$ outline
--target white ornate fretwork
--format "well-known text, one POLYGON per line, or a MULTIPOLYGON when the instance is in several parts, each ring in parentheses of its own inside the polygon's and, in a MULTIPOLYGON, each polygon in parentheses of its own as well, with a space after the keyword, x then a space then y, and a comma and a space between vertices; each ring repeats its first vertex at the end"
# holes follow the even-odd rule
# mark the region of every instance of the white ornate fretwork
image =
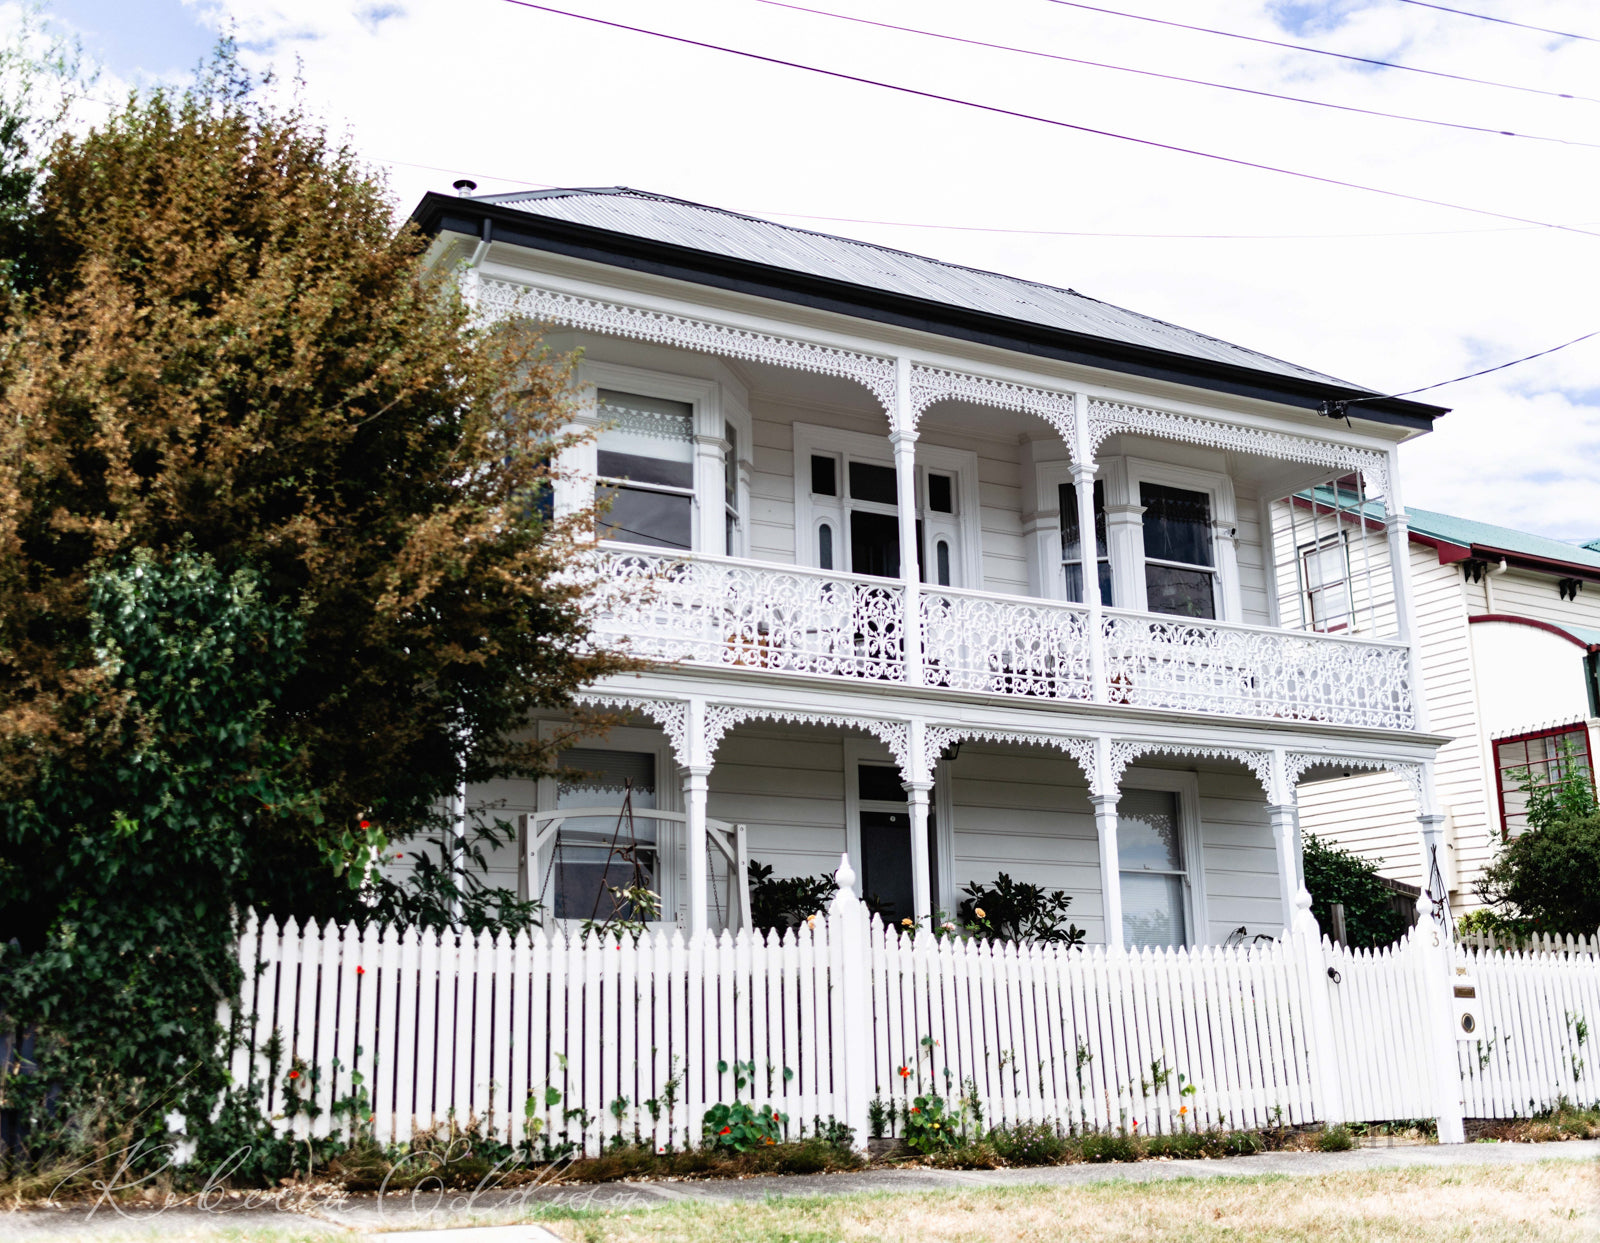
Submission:
POLYGON ((1272 796, 1272 756, 1270 751, 1250 748, 1235 748, 1176 742, 1113 742, 1113 754, 1121 759, 1116 775, 1119 780, 1128 763, 1142 755, 1155 754, 1234 760, 1249 768, 1270 800, 1272 796))
POLYGON ((721 356, 761 362, 855 380, 869 389, 891 416, 895 405, 895 365, 892 359, 621 304, 580 297, 510 281, 483 278, 475 282, 476 310, 486 317, 522 317, 538 322, 564 325, 627 338, 666 344, 721 356))
POLYGON ((1103 773, 1096 771, 1091 780, 1091 794, 1097 797, 1113 796, 1118 793, 1121 779, 1127 768, 1143 751, 1145 744, 1136 742, 1112 741, 1109 746, 1109 769, 1103 773))
POLYGON ((930 686, 1059 700, 1089 700, 1092 696, 1089 615, 1082 607, 1058 602, 999 597, 924 586, 920 600, 925 679, 930 686))
POLYGON ((1388 770, 1400 777, 1412 794, 1420 814, 1429 811, 1425 801, 1422 765, 1415 762, 1321 753, 1290 752, 1285 755, 1285 780, 1290 791, 1294 790, 1304 773, 1316 767, 1332 767, 1344 769, 1388 770))
POLYGON ((1094 780, 1096 744, 1094 738, 1065 736, 1019 731, 1010 731, 961 726, 930 726, 924 731, 925 771, 931 773, 936 762, 951 745, 964 741, 985 741, 1059 748, 1073 759, 1090 782, 1094 780))
POLYGON ((720 559, 634 551, 602 551, 594 561, 601 584, 595 631, 616 641, 632 655, 661 660, 889 681, 904 680, 903 630, 904 626, 903 588, 896 582, 785 566, 759 567, 720 559))
POLYGON ((1401 644, 1340 639, 1306 633, 1229 625, 1208 620, 1109 613, 1103 619, 1106 673, 1111 703, 1249 717, 1407 730, 1414 724, 1414 699, 1406 648, 1401 644))
POLYGON ((602 707, 624 709, 650 718, 659 724, 671 743, 674 756, 679 764, 686 766, 691 763, 688 733, 688 703, 684 701, 642 696, 586 692, 573 696, 576 702, 602 707))
POLYGON ((767 720, 799 724, 811 724, 860 729, 878 738, 887 747, 903 774, 911 772, 910 726, 907 722, 855 716, 791 710, 779 707, 709 704, 706 711, 705 750, 708 759, 713 756, 728 730, 741 723, 753 720, 767 720))
POLYGON ((1388 496, 1388 466, 1386 457, 1380 453, 1307 436, 1244 427, 1225 422, 1091 398, 1088 411, 1089 451, 1093 453, 1110 434, 1132 432, 1220 449, 1322 466, 1344 472, 1359 471, 1366 475, 1370 495, 1388 496))
POLYGON ((1074 400, 1072 395, 914 363, 911 369, 911 407, 905 421, 912 428, 930 406, 941 400, 960 399, 978 405, 1013 410, 1037 416, 1049 423, 1063 439, 1070 453, 1075 453, 1074 400))

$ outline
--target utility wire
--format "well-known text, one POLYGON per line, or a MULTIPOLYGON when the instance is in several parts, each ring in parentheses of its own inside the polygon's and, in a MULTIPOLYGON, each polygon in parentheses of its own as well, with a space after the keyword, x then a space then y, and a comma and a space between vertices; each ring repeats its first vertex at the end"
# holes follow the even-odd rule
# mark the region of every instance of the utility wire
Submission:
POLYGON ((1462 382, 1500 371, 1552 354, 1596 337, 1600 337, 1600 330, 1595 330, 1563 343, 1513 360, 1440 382, 1396 393, 1357 398, 1331 400, 1323 403, 1322 413, 1331 417, 1343 417, 1347 408, 1352 405, 1406 397, 1462 382))
POLYGON ((1050 3, 1071 8, 1244 41, 1266 46, 1319 55, 1351 62, 1473 84, 1550 97, 1600 104, 1600 98, 1555 91, 1417 67, 1310 46, 1292 43, 1100 7, 1073 0, 1046 0, 1050 3))
POLYGON ((1571 32, 1561 31, 1480 13, 1458 9, 1424 0, 1399 0, 1399 2, 1455 15, 1494 23, 1564 38, 1592 42, 1600 42, 1600 38, 1571 32))
POLYGON ((950 42, 1142 76, 1167 81, 1194 85, 1264 98, 1313 106, 1362 115, 1428 125, 1476 133, 1599 149, 1600 143, 1542 135, 1517 133, 1509 130, 1391 112, 1284 94, 1236 85, 1068 56, 1038 49, 1019 47, 901 25, 790 3, 785 0, 755 0, 764 5, 950 42))
POLYGON ((531 0, 503 0, 508 4, 677 43, 874 87, 1064 129, 1265 172, 1271 172, 1314 183, 1368 192, 1399 200, 1460 211, 1519 224, 1535 225, 1563 232, 1600 238, 1600 232, 1436 199, 1166 143, 1157 140, 1113 132, 1002 107, 873 79, 632 25, 535 3, 531 0))

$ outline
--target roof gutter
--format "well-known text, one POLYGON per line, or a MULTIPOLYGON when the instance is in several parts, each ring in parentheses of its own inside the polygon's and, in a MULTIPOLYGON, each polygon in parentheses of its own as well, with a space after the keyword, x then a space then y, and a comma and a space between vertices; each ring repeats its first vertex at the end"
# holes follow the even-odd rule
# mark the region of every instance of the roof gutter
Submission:
POLYGON ((536 216, 507 206, 430 192, 419 202, 410 219, 429 236, 448 231, 483 238, 489 226, 495 241, 977 343, 1045 358, 1292 406, 1316 413, 1329 400, 1361 398, 1351 417, 1425 432, 1446 408, 1395 398, 1372 399, 1369 391, 1279 375, 1044 326, 919 298, 622 233, 536 216))

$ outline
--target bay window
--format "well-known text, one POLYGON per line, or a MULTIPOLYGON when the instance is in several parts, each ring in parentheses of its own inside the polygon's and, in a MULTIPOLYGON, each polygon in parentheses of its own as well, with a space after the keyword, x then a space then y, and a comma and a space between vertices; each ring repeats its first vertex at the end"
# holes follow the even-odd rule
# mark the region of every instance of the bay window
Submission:
POLYGON ((1139 502, 1143 509, 1144 573, 1147 611, 1209 620, 1217 618, 1216 558, 1212 541, 1212 518, 1210 497, 1206 493, 1142 480, 1139 485, 1139 502))

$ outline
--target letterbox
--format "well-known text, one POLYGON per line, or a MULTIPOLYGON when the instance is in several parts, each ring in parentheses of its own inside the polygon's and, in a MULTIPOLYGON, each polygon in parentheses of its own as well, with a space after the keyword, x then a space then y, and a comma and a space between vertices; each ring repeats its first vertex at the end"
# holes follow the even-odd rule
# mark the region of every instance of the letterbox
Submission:
POLYGON ((1481 1039, 1482 1035, 1481 1015, 1475 978, 1458 968, 1453 980, 1453 1005, 1456 1038, 1463 1041, 1481 1039))

